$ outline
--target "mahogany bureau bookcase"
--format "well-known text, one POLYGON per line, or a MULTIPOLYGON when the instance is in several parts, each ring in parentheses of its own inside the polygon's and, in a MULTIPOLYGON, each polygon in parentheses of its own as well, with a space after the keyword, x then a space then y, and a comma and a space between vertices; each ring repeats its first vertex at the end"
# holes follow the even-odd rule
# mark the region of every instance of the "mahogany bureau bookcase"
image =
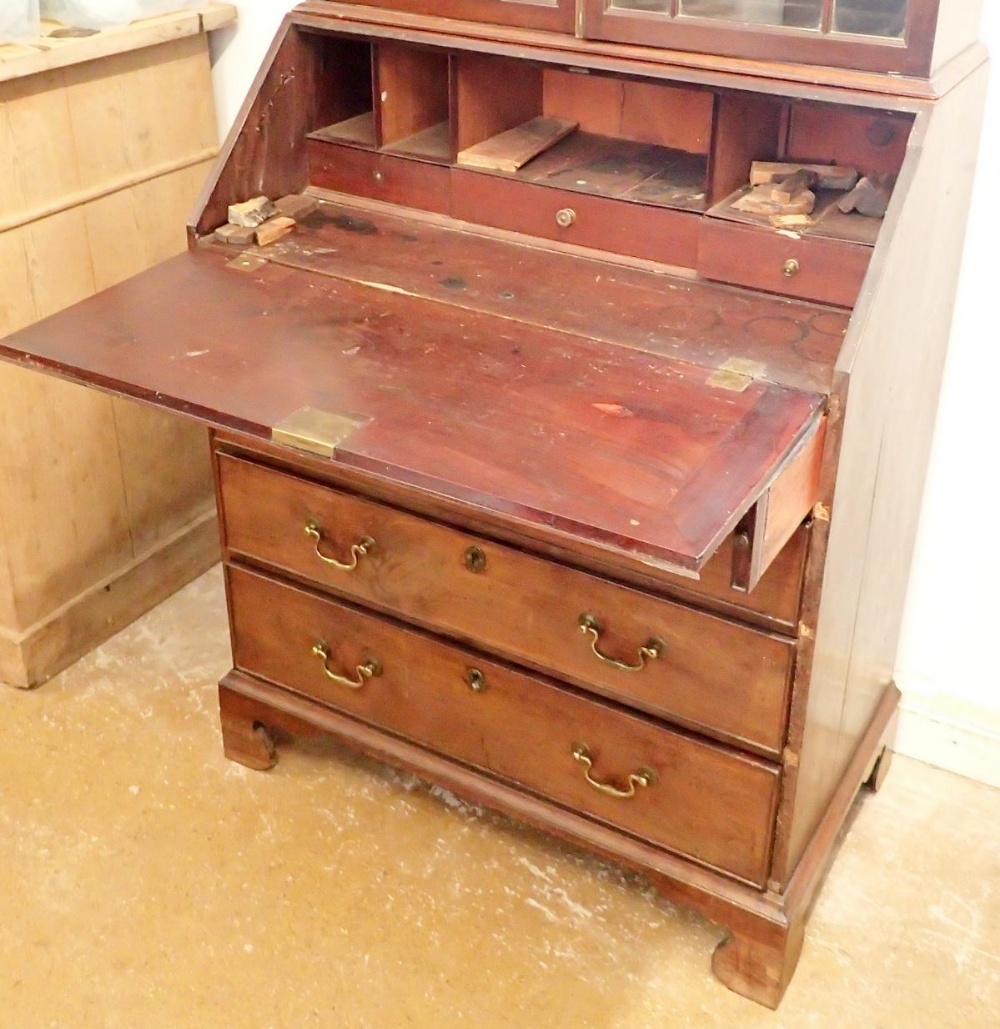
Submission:
POLYGON ((276 740, 319 731, 643 872, 667 897, 696 908, 729 929, 712 968, 734 991, 776 1007, 798 959, 806 920, 856 792, 886 772, 898 695, 891 676, 967 210, 986 74, 974 3, 907 0, 395 0, 378 8, 310 0, 290 13, 276 38, 191 220, 189 252, 2 342, 3 357, 186 415, 210 425, 234 660, 219 689, 225 753, 254 768, 273 764, 276 740), (267 246, 232 247, 215 235, 234 203, 301 192, 317 203, 292 232, 267 246), (847 203, 858 175, 889 200, 883 218, 847 203), (789 174, 770 185, 750 179, 774 164, 789 174))

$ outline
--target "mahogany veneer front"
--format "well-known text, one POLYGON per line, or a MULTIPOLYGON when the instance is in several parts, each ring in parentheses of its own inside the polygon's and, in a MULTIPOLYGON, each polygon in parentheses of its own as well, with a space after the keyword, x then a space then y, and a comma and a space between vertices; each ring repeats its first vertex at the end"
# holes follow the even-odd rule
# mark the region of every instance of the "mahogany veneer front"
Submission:
POLYGON ((710 217, 704 219, 698 239, 697 265, 699 272, 707 278, 846 307, 855 303, 872 254, 871 247, 851 242, 800 235, 794 232, 776 233, 768 229, 742 225, 710 217))
POLYGON ((420 210, 449 213, 451 205, 450 194, 450 172, 448 168, 418 160, 323 142, 310 139, 309 143, 310 177, 316 185, 334 190, 393 203, 405 203, 420 210))
POLYGON ((345 711, 368 722, 538 792, 581 812, 761 886, 765 875, 779 780, 776 766, 664 730, 663 726, 577 695, 471 652, 237 567, 227 569, 237 668, 345 711), (630 774, 651 767, 658 781, 624 799, 594 790, 571 751, 579 741, 588 745, 594 759, 593 777, 622 789, 630 774), (312 651, 317 644, 325 644, 330 655, 325 665, 336 674, 352 678, 358 665, 377 659, 381 670, 354 690, 328 678, 323 659, 312 651), (472 691, 469 676, 475 670, 483 676, 480 691, 472 691))
POLYGON ((472 171, 453 170, 451 214, 456 218, 549 239, 595 248, 606 248, 620 253, 676 266, 693 267, 696 263, 698 218, 689 212, 650 206, 504 178, 472 171), (565 228, 555 218, 559 211, 573 211, 573 222, 565 228))
MULTIPOLYGON (((620 555, 609 555, 589 547, 574 546, 566 548, 550 540, 538 546, 536 554, 659 595, 794 639, 797 632, 805 566, 813 523, 806 521, 772 560, 759 582, 750 591, 732 584, 739 546, 736 533, 727 537, 695 578, 620 555)), ((520 533, 482 511, 459 510, 431 495, 416 494, 387 480, 380 480, 367 473, 333 465, 328 459, 302 453, 226 431, 213 432, 214 448, 218 459, 229 456, 331 486, 336 490, 372 498, 397 510, 407 509, 433 522, 461 524, 478 536, 517 547, 522 543, 520 533)), ((221 476, 221 460, 217 460, 217 483, 221 476)), ((221 493, 218 507, 223 514, 221 493)))
POLYGON ((762 633, 442 525, 222 454, 217 458, 225 545, 232 558, 259 562, 347 597, 493 651, 635 707, 776 756, 782 747, 794 650, 791 640, 762 633), (637 672, 622 670, 601 660, 591 651, 590 636, 581 634, 579 618, 590 613, 601 623, 600 649, 627 663, 636 663, 639 648, 653 637, 663 641, 664 653, 637 672), (345 559, 352 545, 367 537, 376 543, 349 572, 323 561, 318 553, 345 559), (323 535, 320 544, 303 531, 307 524, 316 524, 323 535))

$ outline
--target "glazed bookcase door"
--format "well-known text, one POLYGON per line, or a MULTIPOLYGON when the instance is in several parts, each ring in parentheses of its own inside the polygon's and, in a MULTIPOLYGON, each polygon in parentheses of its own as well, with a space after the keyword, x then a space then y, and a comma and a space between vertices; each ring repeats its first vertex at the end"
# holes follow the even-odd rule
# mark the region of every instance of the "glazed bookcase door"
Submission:
MULTIPOLYGON (((483 23, 572 33, 574 29, 576 9, 576 0, 378 0, 377 7, 414 13, 483 23)), ((371 3, 371 0, 346 0, 350 2, 371 3)))
MULTIPOLYGON (((732 24, 746 23, 894 39, 901 39, 905 28, 909 0, 832 0, 831 4, 824 0, 678 0, 676 14, 681 17, 710 19, 732 24)), ((635 9, 657 9, 664 13, 670 13, 671 0, 616 0, 615 5, 635 9)))
POLYGON ((585 33, 594 38, 753 58, 826 65, 872 71, 926 74, 929 70, 939 0, 580 0, 586 6, 585 33))

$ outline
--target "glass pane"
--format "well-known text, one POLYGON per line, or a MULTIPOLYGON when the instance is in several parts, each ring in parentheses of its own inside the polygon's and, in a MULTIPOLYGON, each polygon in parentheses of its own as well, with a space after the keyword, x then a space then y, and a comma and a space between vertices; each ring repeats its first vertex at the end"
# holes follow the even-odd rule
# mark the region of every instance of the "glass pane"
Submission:
POLYGON ((905 22, 908 0, 836 0, 833 25, 835 31, 892 38, 902 38, 905 22))
MULTIPOLYGON (((819 29, 822 12, 822 0, 681 0, 680 13, 687 16, 713 19, 736 23, 751 23, 781 26, 786 25, 814 29, 819 29)), ((659 1, 666 7, 666 0, 659 1)))
POLYGON ((671 0, 611 0, 611 5, 615 8, 664 14, 671 14, 671 0))

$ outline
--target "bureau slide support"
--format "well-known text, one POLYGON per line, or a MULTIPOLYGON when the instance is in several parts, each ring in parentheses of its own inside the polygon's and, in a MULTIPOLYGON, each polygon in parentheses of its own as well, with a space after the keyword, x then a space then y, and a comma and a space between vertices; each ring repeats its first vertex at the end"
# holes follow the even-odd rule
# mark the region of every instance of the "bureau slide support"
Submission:
POLYGON ((835 853, 849 813, 862 784, 876 785, 878 767, 887 768, 899 691, 890 685, 785 890, 781 894, 757 889, 552 804, 397 737, 391 736, 322 704, 234 669, 218 685, 225 756, 254 769, 267 769, 276 762, 275 739, 328 735, 372 757, 412 772, 463 797, 502 812, 644 874, 659 893, 672 903, 692 908, 728 931, 712 957, 712 971, 723 984, 742 996, 773 1009, 777 1008, 798 964, 808 918, 835 853))

